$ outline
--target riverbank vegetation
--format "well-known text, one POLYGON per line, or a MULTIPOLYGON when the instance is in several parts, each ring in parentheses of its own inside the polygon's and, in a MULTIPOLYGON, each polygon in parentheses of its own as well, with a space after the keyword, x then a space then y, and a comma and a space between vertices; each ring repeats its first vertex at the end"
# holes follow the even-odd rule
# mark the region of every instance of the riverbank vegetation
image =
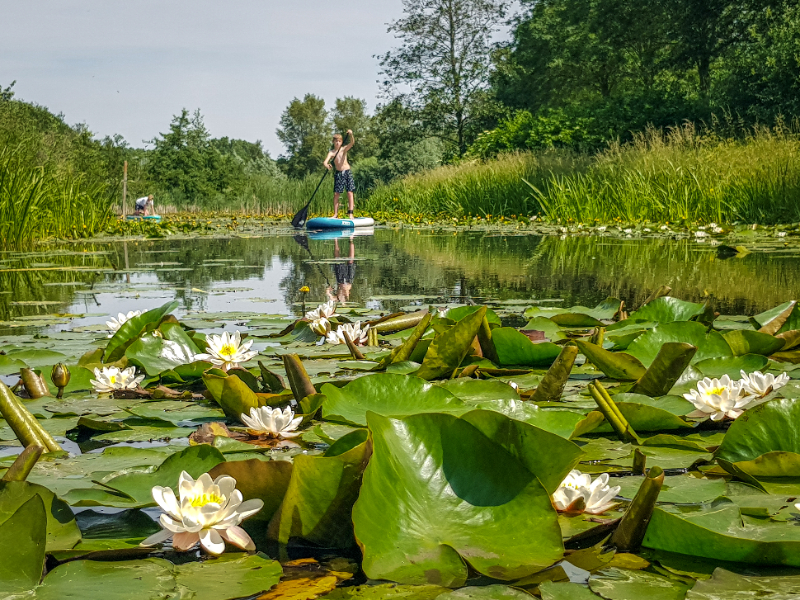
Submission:
MULTIPOLYGON (((73 237, 97 230, 121 206, 123 162, 128 162, 128 212, 135 197, 153 192, 159 212, 212 211, 286 215, 300 208, 315 189, 332 132, 355 131, 357 143, 351 154, 359 209, 372 212, 472 215, 537 216, 554 219, 652 221, 668 220, 786 222, 798 219, 797 118, 800 114, 800 83, 796 58, 800 49, 800 7, 781 0, 725 0, 700 6, 686 0, 649 0, 634 4, 593 0, 552 0, 522 3, 521 12, 509 16, 505 2, 464 0, 445 4, 422 0, 405 4, 403 17, 389 25, 399 45, 380 58, 385 100, 373 110, 359 97, 338 98, 332 107, 311 93, 289 101, 276 130, 286 153, 273 159, 260 143, 210 135, 200 111, 179 110, 167 127, 140 149, 117 136, 97 141, 86 125, 71 126, 42 107, 15 99, 12 87, 0 88, 0 238, 6 243, 42 237, 73 237), (492 46, 493 36, 510 22, 509 40, 492 46)), ((328 212, 333 198, 329 181, 319 191, 314 209, 328 212)))

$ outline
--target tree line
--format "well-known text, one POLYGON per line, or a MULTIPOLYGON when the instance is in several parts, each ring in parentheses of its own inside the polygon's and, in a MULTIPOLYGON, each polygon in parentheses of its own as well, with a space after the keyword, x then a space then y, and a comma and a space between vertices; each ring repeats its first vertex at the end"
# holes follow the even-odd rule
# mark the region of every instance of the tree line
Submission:
POLYGON ((487 158, 505 151, 566 148, 589 153, 650 127, 667 128, 689 121, 739 129, 757 123, 771 124, 800 116, 800 4, 786 0, 520 0, 522 9, 512 14, 506 0, 403 0, 403 16, 388 26, 397 46, 377 58, 381 69, 381 102, 371 111, 363 99, 346 96, 327 108, 323 99, 312 94, 292 99, 281 116, 276 132, 286 151, 275 159, 257 142, 211 137, 199 111, 182 110, 146 149, 131 147, 117 135, 96 141, 85 126, 67 127, 62 117, 14 99, 12 87, 0 88, 0 142, 9 147, 23 139, 39 141, 26 145, 32 164, 44 158, 103 182, 111 193, 118 194, 120 163, 129 161, 132 194, 155 192, 176 200, 190 201, 241 194, 259 181, 297 180, 319 173, 333 133, 353 129, 358 141, 350 156, 360 192, 405 175, 466 159, 487 158), (496 33, 508 32, 507 41, 495 43, 496 33))

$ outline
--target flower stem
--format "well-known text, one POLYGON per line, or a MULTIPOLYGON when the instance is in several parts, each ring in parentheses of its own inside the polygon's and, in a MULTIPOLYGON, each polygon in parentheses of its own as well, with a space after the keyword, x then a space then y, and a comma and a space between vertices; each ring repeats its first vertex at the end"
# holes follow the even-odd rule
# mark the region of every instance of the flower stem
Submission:
POLYGON ((639 444, 640 440, 608 393, 598 380, 589 385, 589 389, 590 393, 608 422, 623 441, 630 443, 639 444))

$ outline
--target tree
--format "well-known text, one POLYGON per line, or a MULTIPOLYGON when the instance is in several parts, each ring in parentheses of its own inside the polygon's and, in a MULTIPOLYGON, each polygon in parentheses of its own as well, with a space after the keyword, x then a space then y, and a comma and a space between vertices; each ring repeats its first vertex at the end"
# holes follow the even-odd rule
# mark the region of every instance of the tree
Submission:
POLYGON ((310 173, 320 170, 323 161, 330 147, 331 129, 324 100, 312 94, 306 94, 302 101, 297 98, 293 99, 283 113, 280 120, 280 126, 276 131, 278 137, 286 148, 288 156, 283 157, 282 165, 289 176, 301 178, 310 173))
POLYGON ((359 140, 348 154, 355 160, 376 156, 378 149, 378 140, 373 130, 372 119, 367 113, 365 100, 347 96, 337 100, 332 116, 333 127, 334 131, 343 135, 349 128, 359 140))
POLYGON ((388 181, 396 177, 436 167, 441 164, 443 152, 441 139, 426 134, 425 127, 419 118, 419 113, 408 106, 399 97, 384 105, 377 108, 373 122, 379 145, 380 180, 388 181))
POLYGON ((186 198, 194 199, 200 197, 211 196, 234 189, 242 183, 243 171, 231 157, 225 157, 213 146, 199 110, 191 114, 187 109, 182 109, 181 113, 173 117, 169 131, 152 140, 154 147, 148 162, 150 175, 154 183, 162 189, 176 192, 186 198))
POLYGON ((506 0, 403 0, 404 17, 390 24, 389 30, 401 41, 401 46, 380 58, 386 92, 389 97, 403 96, 396 88, 397 83, 411 87, 408 99, 413 107, 422 111, 427 126, 444 140, 455 146, 457 155, 463 155, 468 145, 469 125, 475 105, 487 85, 490 65, 491 36, 505 15, 506 0))

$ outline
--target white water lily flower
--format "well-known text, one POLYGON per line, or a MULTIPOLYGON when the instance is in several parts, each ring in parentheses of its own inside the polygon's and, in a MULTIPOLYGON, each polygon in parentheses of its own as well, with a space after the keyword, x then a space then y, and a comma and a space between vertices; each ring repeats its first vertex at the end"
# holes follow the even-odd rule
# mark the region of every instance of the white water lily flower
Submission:
POLYGON ((702 230, 698 231, 695 231, 694 234, 695 237, 700 238, 706 237, 708 234, 704 231, 700 231, 702 230))
POLYGON ((660 230, 663 231, 669 230, 669 226, 665 224, 660 226, 660 230))
POLYGON ((123 370, 113 366, 110 367, 94 368, 95 379, 90 381, 96 392, 107 393, 117 390, 131 390, 136 389, 146 376, 144 375, 136 376, 135 367, 129 367, 123 370))
POLYGON ((704 226, 698 226, 698 230, 703 231, 707 228, 704 226))
POLYGON ((140 543, 142 547, 152 546, 172 538, 172 547, 178 551, 187 551, 199 544, 211 554, 219 555, 224 552, 226 541, 247 551, 255 551, 255 545, 250 537, 239 525, 245 519, 261 510, 264 501, 257 499, 244 501, 241 492, 235 488, 236 480, 229 476, 223 475, 213 480, 206 472, 195 481, 185 470, 179 477, 179 500, 171 488, 158 486, 152 488, 153 499, 165 512, 159 520, 163 529, 140 543))
POLYGON ((133 318, 142 315, 141 311, 135 310, 137 311, 129 311, 127 314, 119 313, 116 318, 112 317, 111 320, 105 323, 110 331, 108 335, 109 338, 113 337, 114 335, 124 323, 133 318))
POLYGON ((712 232, 716 234, 718 234, 723 233, 723 229, 715 226, 715 227, 712 228, 712 232))
POLYGON ((739 383, 740 383, 744 393, 753 396, 762 397, 771 391, 775 391, 787 384, 790 378, 785 372, 776 377, 771 374, 762 374, 759 370, 748 375, 743 369, 740 373, 742 378, 739 383))
POLYGON ((322 318, 328 319, 335 315, 336 307, 336 300, 331 300, 318 306, 317 309, 310 311, 305 314, 305 319, 312 321, 322 318))
POLYGON ((644 228, 643 231, 644 232, 648 233, 652 231, 650 228, 644 228))
POLYGON ((578 470, 572 470, 553 494, 553 501, 557 510, 561 512, 583 512, 591 514, 600 514, 605 512, 616 505, 612 500, 621 490, 620 486, 611 487, 608 485, 609 475, 604 473, 592 481, 591 475, 582 473, 578 470))
POLYGON ((309 327, 312 331, 318 335, 323 336, 327 335, 331 328, 330 323, 327 318, 323 317, 318 318, 313 320, 309 323, 309 327))
POLYGON ((630 228, 626 228, 625 230, 624 228, 624 233, 629 234, 630 234, 634 231, 630 228))
POLYGON ((245 362, 255 357, 258 353, 248 349, 253 345, 253 340, 248 340, 242 344, 240 332, 238 330, 232 335, 225 331, 220 335, 211 335, 207 336, 207 349, 210 355, 210 361, 215 365, 220 367, 224 370, 233 367, 237 367, 240 363, 245 362))
POLYGON ((210 354, 200 353, 195 354, 193 350, 184 344, 164 339, 161 354, 161 358, 173 363, 177 366, 210 359, 210 354))
POLYGON ((301 434, 296 431, 302 421, 302 417, 296 417, 294 412, 288 405, 283 409, 264 406, 256 408, 254 407, 250 409, 250 415, 241 414, 240 419, 248 428, 262 433, 266 433, 269 437, 282 438, 292 438, 301 434))
POLYGON ((343 333, 346 332, 351 341, 356 345, 365 345, 368 339, 368 333, 370 326, 366 325, 362 330, 360 321, 356 323, 340 325, 336 331, 332 331, 327 334, 326 341, 331 344, 346 344, 343 333))
POLYGON ((714 222, 710 222, 712 223, 709 223, 708 227, 713 229, 718 227, 718 225, 714 222))
POLYGON ((696 410, 686 415, 690 417, 709 417, 714 421, 719 421, 727 417, 735 420, 751 404, 752 398, 743 394, 741 381, 733 382, 727 374, 719 379, 712 379, 707 377, 697 383, 697 389, 683 396, 695 406, 696 410))
POLYGON ((607 228, 606 226, 601 226, 596 229, 600 232, 605 232, 607 228))
POLYGON ((783 232, 778 232, 775 234, 779 237, 785 237, 787 235, 786 232, 785 232, 781 231, 783 232))

